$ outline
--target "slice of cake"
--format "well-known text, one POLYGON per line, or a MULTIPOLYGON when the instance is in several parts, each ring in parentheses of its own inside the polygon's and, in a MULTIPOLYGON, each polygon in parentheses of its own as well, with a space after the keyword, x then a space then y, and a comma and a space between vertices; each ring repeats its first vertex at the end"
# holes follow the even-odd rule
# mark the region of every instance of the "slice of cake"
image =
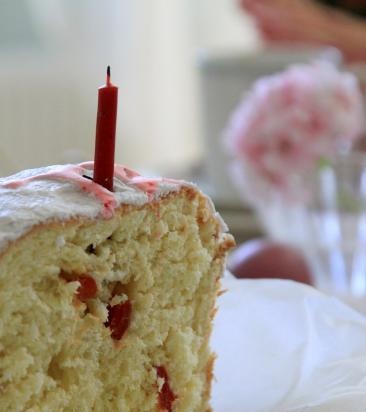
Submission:
POLYGON ((209 343, 216 297, 227 251, 234 243, 209 200, 192 184, 160 178, 147 179, 122 166, 115 166, 114 194, 91 181, 93 163, 78 165, 57 166, 25 171, 0 180, 0 411, 56 412, 60 411, 137 412, 205 412, 210 410, 209 401, 214 355, 210 352, 209 343))

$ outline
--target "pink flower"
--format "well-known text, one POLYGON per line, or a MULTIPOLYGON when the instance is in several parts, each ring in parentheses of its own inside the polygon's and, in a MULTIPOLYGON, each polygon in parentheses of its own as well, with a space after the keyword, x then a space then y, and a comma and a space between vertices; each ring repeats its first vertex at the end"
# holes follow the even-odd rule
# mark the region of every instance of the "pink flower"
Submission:
POLYGON ((226 145, 237 163, 242 163, 245 170, 250 170, 250 174, 270 186, 281 190, 289 186, 290 175, 301 174, 314 169, 322 158, 332 158, 339 148, 349 147, 360 135, 364 128, 364 109, 362 96, 356 78, 350 73, 341 72, 333 65, 327 62, 316 62, 312 64, 294 65, 282 73, 263 78, 257 81, 247 96, 235 110, 225 136, 226 145))

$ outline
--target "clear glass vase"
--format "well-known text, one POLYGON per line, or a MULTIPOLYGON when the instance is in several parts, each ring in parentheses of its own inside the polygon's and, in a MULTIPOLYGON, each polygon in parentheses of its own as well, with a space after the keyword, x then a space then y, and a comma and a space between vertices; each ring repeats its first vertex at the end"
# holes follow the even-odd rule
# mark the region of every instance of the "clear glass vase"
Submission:
POLYGON ((365 299, 366 306, 366 154, 355 153, 339 157, 331 164, 322 167, 314 174, 297 180, 298 184, 296 197, 289 199, 275 192, 270 197, 270 202, 258 202, 256 206, 257 212, 264 227, 270 237, 274 239, 300 248, 307 258, 313 273, 315 285, 320 289, 326 292, 337 295, 347 300, 352 299, 365 299))

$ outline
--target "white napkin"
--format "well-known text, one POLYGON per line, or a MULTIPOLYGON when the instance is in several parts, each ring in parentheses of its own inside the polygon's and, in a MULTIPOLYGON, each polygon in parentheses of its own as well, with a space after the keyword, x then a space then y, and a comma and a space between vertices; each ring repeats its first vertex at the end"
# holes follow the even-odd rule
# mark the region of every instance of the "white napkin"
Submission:
POLYGON ((219 298, 219 310, 215 322, 212 345, 218 356, 215 369, 216 381, 213 386, 213 394, 212 405, 215 412, 366 412, 366 318, 336 299, 322 294, 310 287, 295 282, 276 280, 238 280, 231 278, 224 278, 223 287, 229 291, 219 298))

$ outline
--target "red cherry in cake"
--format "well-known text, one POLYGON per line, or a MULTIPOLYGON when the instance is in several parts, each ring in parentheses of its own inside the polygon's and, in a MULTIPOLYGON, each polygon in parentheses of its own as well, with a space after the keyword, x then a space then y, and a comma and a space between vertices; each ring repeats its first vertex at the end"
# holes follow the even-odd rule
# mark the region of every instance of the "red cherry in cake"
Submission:
POLYGON ((62 271, 59 276, 65 280, 65 281, 70 282, 79 281, 80 285, 75 293, 76 297, 79 301, 84 302, 88 300, 96 297, 98 290, 97 284, 93 277, 86 275, 80 275, 70 274, 62 271))
POLYGON ((159 406, 160 409, 165 412, 172 412, 172 407, 173 403, 177 397, 172 390, 169 383, 169 378, 166 369, 162 366, 157 366, 156 370, 158 378, 163 379, 164 382, 158 394, 159 406))
POLYGON ((85 275, 81 275, 83 276, 78 276, 76 279, 80 284, 76 292, 76 296, 80 301, 84 302, 89 299, 95 298, 97 294, 98 290, 97 285, 95 281, 92 277, 85 275))
POLYGON ((130 323, 132 309, 131 302, 128 300, 124 302, 117 304, 113 306, 108 305, 107 310, 108 308, 108 319, 105 326, 110 328, 111 332, 111 337, 116 340, 121 340, 123 336, 128 328, 130 323))

